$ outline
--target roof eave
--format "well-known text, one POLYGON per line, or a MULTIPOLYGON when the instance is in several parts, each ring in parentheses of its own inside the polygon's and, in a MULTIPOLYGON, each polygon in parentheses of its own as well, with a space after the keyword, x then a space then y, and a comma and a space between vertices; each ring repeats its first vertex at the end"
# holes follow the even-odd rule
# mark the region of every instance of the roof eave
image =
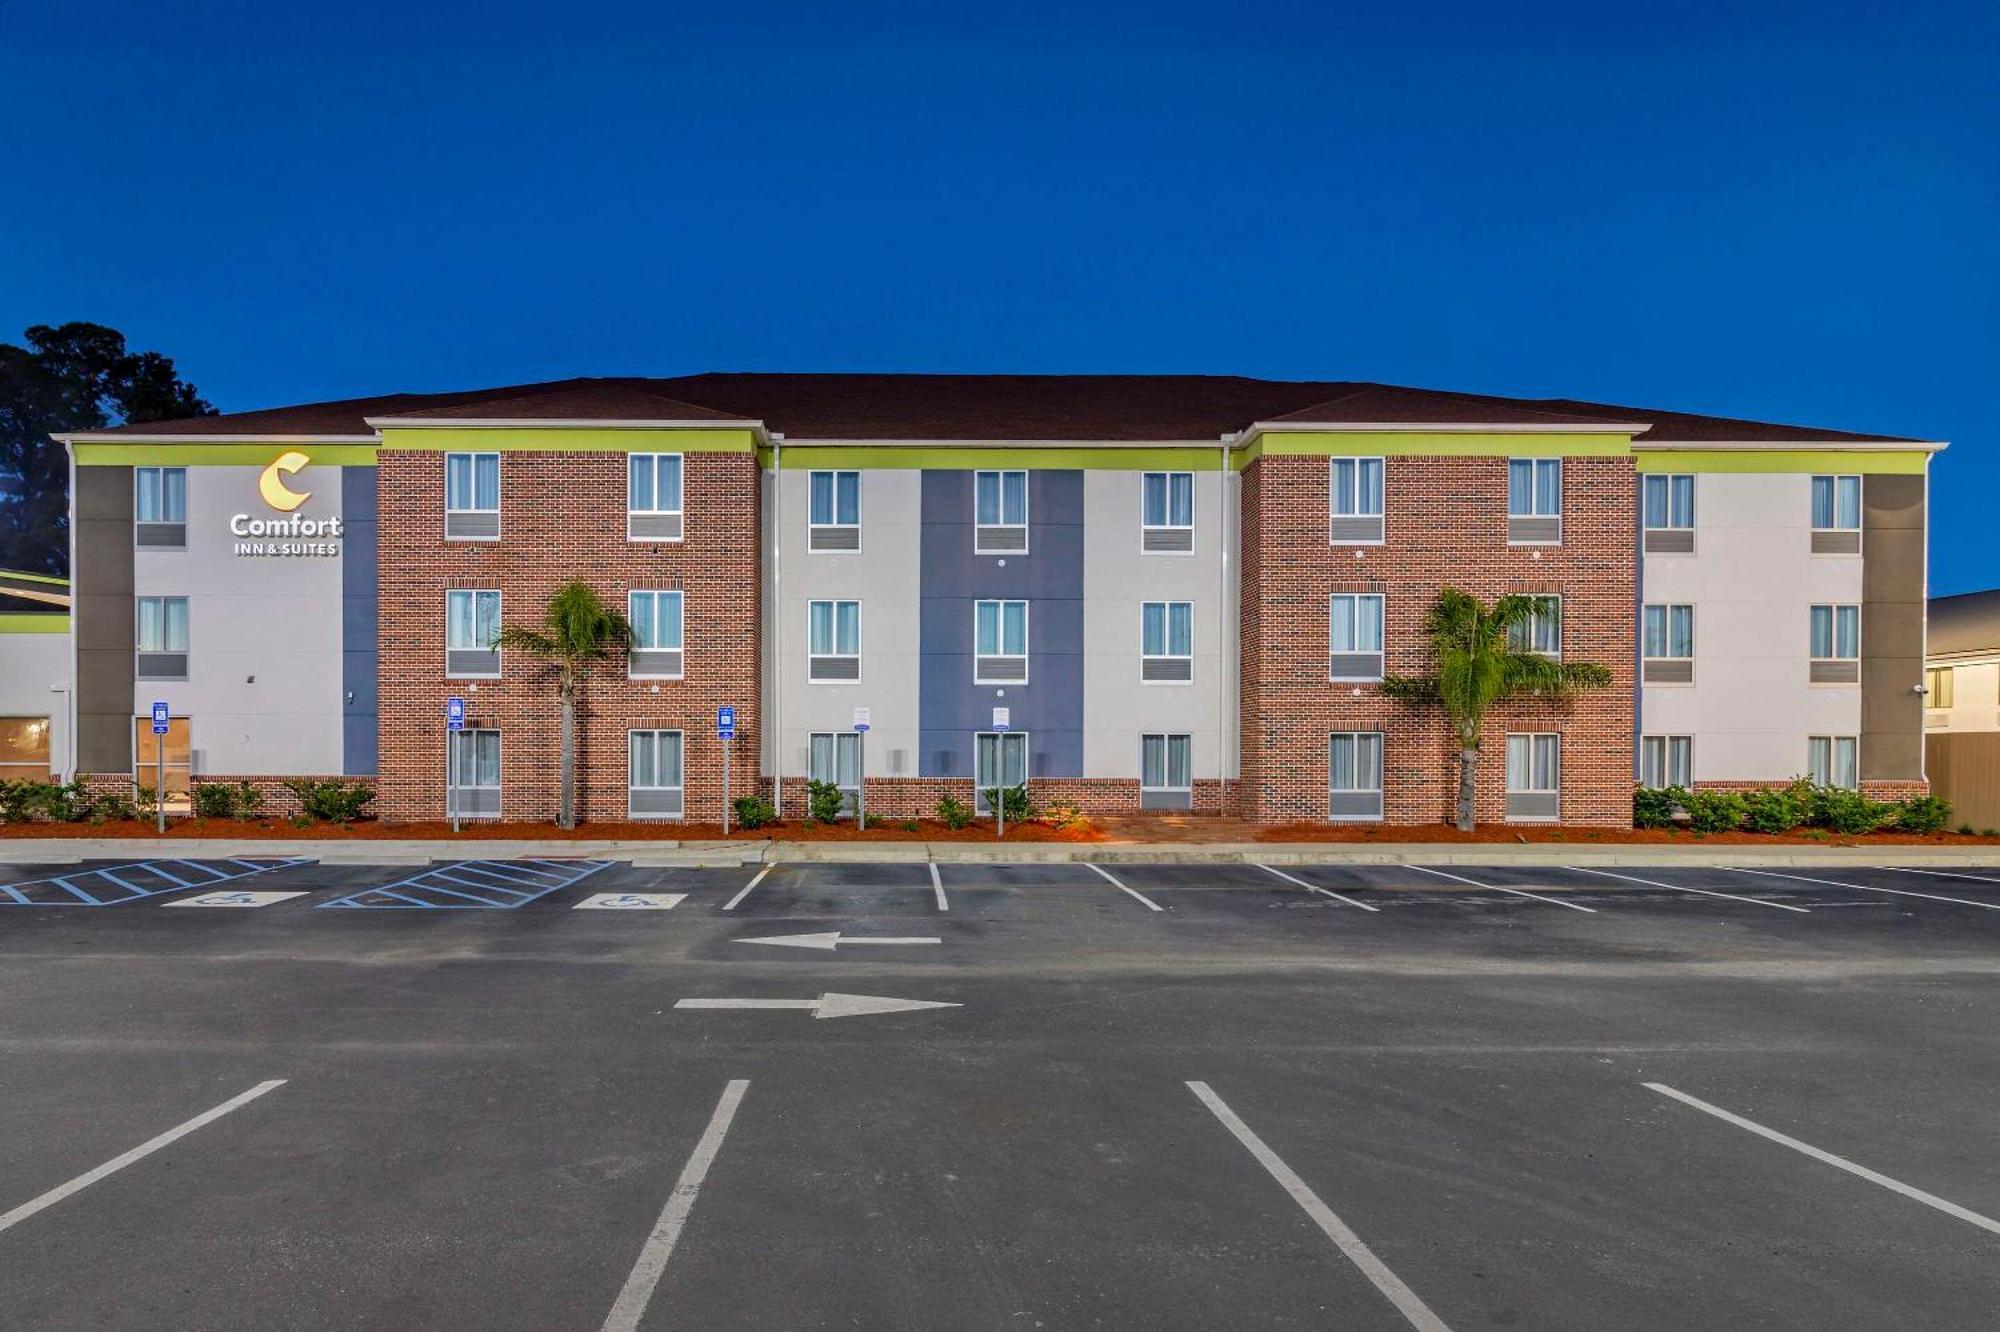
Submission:
POLYGON ((1601 422, 1577 421, 1539 423, 1393 422, 1344 422, 1262 421, 1254 423, 1241 434, 1245 440, 1264 433, 1366 433, 1479 434, 1506 433, 1533 434, 1635 434, 1650 429, 1650 423, 1606 421, 1601 422))
POLYGON ((371 444, 380 442, 379 434, 313 434, 245 432, 228 434, 200 433, 69 432, 49 435, 53 441, 66 445, 81 443, 98 444, 219 444, 308 443, 371 444))
POLYGON ((1634 451, 1706 450, 1711 451, 1754 451, 1758 452, 1842 450, 1937 453, 1950 446, 1945 441, 1881 440, 1840 438, 1833 439, 1722 441, 1696 440, 1654 440, 1634 439, 1634 451))

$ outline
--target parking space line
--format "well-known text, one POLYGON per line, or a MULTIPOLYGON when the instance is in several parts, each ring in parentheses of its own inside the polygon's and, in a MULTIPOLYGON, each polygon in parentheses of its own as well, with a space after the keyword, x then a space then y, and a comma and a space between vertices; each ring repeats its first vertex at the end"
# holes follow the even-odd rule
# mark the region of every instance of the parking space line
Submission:
POLYGON ((1809 909, 1801 907, 1712 890, 1707 890, 1582 867, 1563 867, 1573 872, 1586 873, 1654 887, 1749 903, 1799 913, 1809 913, 1809 909))
POLYGON ((1887 867, 1897 872, 1924 875, 1934 877, 1952 878, 1985 883, 2000 883, 2000 878, 1959 872, 1938 871, 1909 867, 1887 867))
POLYGON ((1156 913, 1165 909, 1141 893, 1127 886, 1094 862, 1086 862, 1090 868, 1113 885, 1134 898, 1156 913))
POLYGON ((286 1083, 283 1078, 263 1082, 47 1192, 0 1216, 0 1233, 5 1231, 62 1200, 161 1149, 286 1083))
POLYGON ((1664 1084, 1647 1082, 1645 1087, 1747 1131, 1833 1166, 1993 1233, 2000 1234, 2000 1222, 1769 1128, 1664 1084))
POLYGON ((950 908, 941 879, 939 867, 935 861, 930 861, 928 866, 937 908, 940 912, 948 912, 950 908))
POLYGON ((277 857, 265 862, 237 861, 220 862, 248 866, 237 872, 228 872, 203 863, 179 859, 124 863, 97 868, 79 868, 62 875, 0 885, 6 896, 0 904, 31 906, 114 906, 193 888, 202 888, 313 862, 307 857, 277 857), (74 900, 42 900, 22 890, 46 885, 62 891, 74 900), (140 872, 151 874, 166 882, 151 889, 120 875, 140 872), (100 891, 117 888, 118 893, 104 898, 82 885, 87 882, 100 891), (167 865, 180 867, 180 873, 169 872, 167 865), (202 877, 185 877, 192 873, 202 877))
POLYGON ((775 863, 763 867, 746 885, 720 909, 724 911, 733 911, 772 870, 777 867, 775 863))
POLYGON ((1768 877, 1773 877, 1847 889, 1939 901, 1993 910, 2000 910, 2000 904, 1963 899, 1940 895, 1882 888, 1866 885, 1736 867, 1729 867, 1732 872, 1768 877))
POLYGON ((730 1080, 726 1086, 708 1124, 679 1177, 662 1212, 602 1326, 605 1332, 636 1332, 679 1237, 691 1213, 702 1184, 719 1151, 750 1081, 730 1080))
POLYGON ((1366 911, 1379 913, 1380 908, 1323 888, 1267 865, 1258 864, 1257 867, 1281 879, 1316 893, 1321 894, 1366 911))
POLYGON ((1412 864, 1407 867, 1487 890, 1506 893, 1552 904, 1587 913, 1595 913, 1596 909, 1556 898, 1500 885, 1484 883, 1468 878, 1425 866, 1412 864))
POLYGON ((1397 1309, 1419 1332, 1449 1332, 1448 1326, 1384 1263, 1252 1129, 1203 1081, 1188 1081, 1185 1085, 1257 1161, 1275 1179, 1327 1237, 1397 1309))

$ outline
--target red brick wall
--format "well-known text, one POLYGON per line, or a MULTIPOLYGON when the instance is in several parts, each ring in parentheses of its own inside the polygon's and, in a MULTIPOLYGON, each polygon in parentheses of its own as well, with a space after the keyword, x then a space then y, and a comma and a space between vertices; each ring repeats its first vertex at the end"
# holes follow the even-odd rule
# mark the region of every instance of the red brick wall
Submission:
POLYGON ((721 749, 714 737, 715 708, 726 703, 737 708, 738 736, 732 760, 733 795, 756 789, 760 704, 758 684, 761 471, 750 453, 687 453, 684 468, 685 539, 678 543, 633 543, 626 539, 626 455, 608 452, 510 452, 502 455, 500 542, 444 541, 442 452, 383 450, 379 455, 380 794, 372 811, 386 819, 443 818, 444 705, 450 694, 466 698, 469 724, 502 731, 502 808, 506 820, 552 819, 559 800, 559 711, 553 671, 518 652, 503 653, 503 679, 473 682, 445 678, 445 591, 452 588, 500 588, 504 624, 538 626, 550 595, 565 581, 580 577, 622 612, 630 589, 683 590, 685 679, 677 681, 628 681, 622 656, 597 664, 579 695, 578 818, 625 819, 627 810, 627 731, 635 727, 684 730, 687 817, 714 822, 721 812, 721 749))
MULTIPOLYGON (((1101 778, 1039 778, 1029 781, 1030 800, 1038 810, 1061 804, 1073 804, 1087 815, 1139 814, 1140 788, 1137 779, 1101 778)), ((868 814, 900 819, 934 817, 939 797, 948 794, 970 805, 974 794, 971 779, 929 778, 868 778, 866 784, 868 814)), ((1193 782, 1193 814, 1218 814, 1233 812, 1234 784, 1206 779, 1193 782)), ((805 817, 805 782, 788 780, 788 818, 805 817)))
POLYGON ((1242 479, 1242 813, 1263 823, 1312 822, 1327 817, 1327 733, 1347 729, 1384 731, 1384 821, 1411 825, 1448 819, 1456 796, 1456 748, 1439 710, 1396 703, 1373 686, 1328 682, 1328 597, 1338 591, 1384 593, 1387 673, 1418 676, 1431 671, 1422 622, 1442 586, 1454 586, 1488 601, 1510 592, 1562 595, 1564 657, 1609 667, 1613 683, 1567 703, 1515 702, 1498 706, 1488 717, 1475 799, 1479 822, 1503 820, 1505 733, 1550 729, 1564 734, 1561 801, 1563 823, 1628 827, 1631 817, 1636 584, 1634 468, 1629 458, 1568 458, 1564 468, 1564 538, 1561 546, 1509 547, 1506 541, 1506 462, 1504 458, 1391 457, 1385 468, 1386 545, 1357 547, 1328 545, 1329 459, 1267 455, 1249 464, 1242 479))

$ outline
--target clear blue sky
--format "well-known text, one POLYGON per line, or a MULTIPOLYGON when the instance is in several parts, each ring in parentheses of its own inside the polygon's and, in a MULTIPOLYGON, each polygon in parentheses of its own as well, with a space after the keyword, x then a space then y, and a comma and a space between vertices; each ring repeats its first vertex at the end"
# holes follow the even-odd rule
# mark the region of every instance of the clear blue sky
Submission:
POLYGON ((2000 22, 1995 4, 1729 3, 1142 4, 520 4, 0 2, 0 338, 33 322, 96 319, 170 355, 221 408, 598 373, 682 373, 707 369, 1219 372, 1384 381, 1520 395, 1565 395, 1950 439, 1935 473, 1934 591, 2000 585, 2000 454, 2000 22))

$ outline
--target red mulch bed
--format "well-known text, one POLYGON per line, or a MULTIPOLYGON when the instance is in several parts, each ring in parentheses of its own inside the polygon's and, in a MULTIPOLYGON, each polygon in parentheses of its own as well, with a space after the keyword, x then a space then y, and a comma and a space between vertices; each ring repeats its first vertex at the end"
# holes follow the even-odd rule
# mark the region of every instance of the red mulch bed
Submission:
POLYGON ((1852 846, 1891 845, 2000 846, 2000 838, 1954 833, 1914 834, 1889 831, 1854 836, 1804 828, 1783 835, 1736 831, 1703 833, 1685 829, 1618 829, 1590 827, 1487 825, 1466 833, 1449 824, 1410 826, 1301 824, 1257 829, 1254 835, 1258 841, 1330 843, 1553 843, 1625 845, 1797 845, 1852 846))
MULTIPOLYGON (((265 838, 279 840, 595 840, 723 841, 720 825, 649 822, 588 822, 573 830, 563 830, 548 822, 466 822, 455 835, 448 822, 385 823, 366 818, 349 825, 319 824, 299 825, 283 818, 240 819, 168 818, 167 838, 265 838)), ((905 829, 899 821, 861 831, 848 821, 831 826, 786 822, 750 831, 732 827, 728 840, 757 841, 763 840, 860 842, 993 841, 995 836, 992 821, 982 820, 957 831, 933 820, 916 820, 914 829, 905 829)), ((152 820, 120 820, 101 823, 33 823, 0 825, 0 838, 150 838, 157 835, 152 820)), ((1103 833, 1094 827, 1062 828, 1032 822, 1007 826, 1006 841, 1074 843, 1102 841, 1103 833)))

